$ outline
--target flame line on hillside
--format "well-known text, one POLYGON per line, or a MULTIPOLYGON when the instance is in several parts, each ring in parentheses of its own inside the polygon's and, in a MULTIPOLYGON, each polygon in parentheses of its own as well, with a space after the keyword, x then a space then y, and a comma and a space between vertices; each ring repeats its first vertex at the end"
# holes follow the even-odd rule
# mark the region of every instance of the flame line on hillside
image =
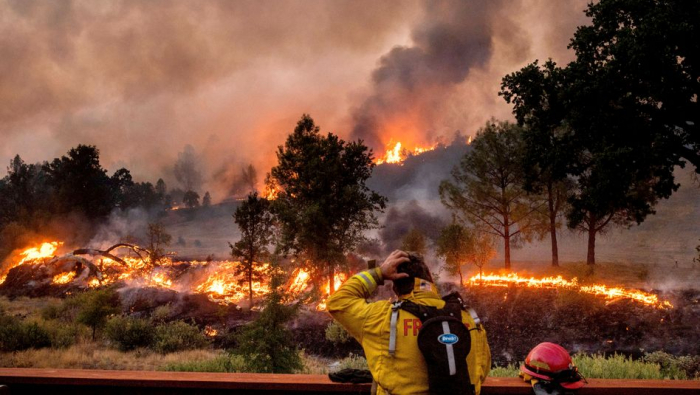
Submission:
POLYGON ((501 275, 492 273, 482 276, 476 275, 471 277, 467 282, 473 285, 480 285, 496 287, 522 286, 532 288, 566 289, 598 296, 602 296, 609 300, 624 298, 633 300, 649 306, 665 309, 673 308, 673 306, 668 300, 659 300, 657 295, 638 290, 631 290, 619 287, 610 287, 602 284, 580 285, 577 278, 566 280, 562 276, 537 278, 531 277, 522 277, 516 273, 512 273, 501 275))

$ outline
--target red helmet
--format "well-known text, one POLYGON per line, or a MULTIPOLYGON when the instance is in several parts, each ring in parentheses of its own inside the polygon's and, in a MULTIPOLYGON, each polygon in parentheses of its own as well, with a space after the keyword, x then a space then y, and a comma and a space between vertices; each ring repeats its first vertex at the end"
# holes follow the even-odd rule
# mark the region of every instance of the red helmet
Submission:
POLYGON ((548 342, 543 342, 534 347, 529 353, 525 360, 525 364, 520 367, 521 372, 525 373, 535 378, 555 382, 567 389, 577 389, 583 387, 585 381, 574 364, 567 350, 557 344, 548 342))

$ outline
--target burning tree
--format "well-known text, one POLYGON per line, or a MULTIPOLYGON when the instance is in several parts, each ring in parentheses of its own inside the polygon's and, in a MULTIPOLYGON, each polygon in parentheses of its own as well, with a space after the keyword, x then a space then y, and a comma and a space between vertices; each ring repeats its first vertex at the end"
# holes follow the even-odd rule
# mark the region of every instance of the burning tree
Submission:
POLYGON ((444 179, 439 189, 442 202, 458 216, 478 226, 483 227, 485 231, 503 239, 505 268, 511 269, 511 243, 530 238, 539 231, 534 215, 540 203, 532 201, 522 187, 524 176, 522 165, 523 144, 521 136, 521 128, 507 122, 496 123, 490 120, 478 133, 472 144, 473 150, 465 155, 460 164, 452 172, 454 183, 444 179))
POLYGON ((248 285, 249 307, 253 307, 253 282, 262 280, 264 274, 260 272, 260 262, 270 254, 267 247, 271 242, 273 219, 269 209, 269 203, 267 199, 258 197, 257 193, 249 194, 247 200, 238 207, 233 217, 242 234, 241 239, 234 244, 229 243, 232 257, 240 261, 236 273, 244 275, 248 285))
POLYGON ((268 178, 268 189, 278 191, 277 197, 272 204, 272 208, 279 222, 281 236, 279 247, 282 252, 292 251, 300 257, 301 264, 313 269, 318 274, 326 272, 333 292, 335 287, 333 283, 335 269, 344 262, 346 253, 355 248, 360 241, 364 240, 363 231, 378 226, 374 211, 385 209, 386 198, 370 190, 365 184, 374 166, 371 151, 360 141, 347 143, 331 133, 323 137, 311 117, 305 114, 298 123, 294 131, 287 139, 284 146, 280 146, 277 153, 278 163, 272 170, 268 178))

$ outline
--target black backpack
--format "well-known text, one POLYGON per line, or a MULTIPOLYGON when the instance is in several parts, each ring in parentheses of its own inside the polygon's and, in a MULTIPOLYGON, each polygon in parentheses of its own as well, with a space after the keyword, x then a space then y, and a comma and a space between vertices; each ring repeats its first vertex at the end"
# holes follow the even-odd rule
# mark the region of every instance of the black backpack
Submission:
POLYGON ((421 305, 405 300, 394 303, 392 310, 397 316, 398 309, 402 309, 416 316, 422 323, 417 339, 418 346, 427 364, 430 394, 453 395, 475 394, 474 387, 470 380, 466 359, 471 349, 471 338, 470 331, 463 323, 461 317, 461 311, 466 309, 459 294, 455 292, 444 297, 445 306, 441 309, 431 306, 421 305))

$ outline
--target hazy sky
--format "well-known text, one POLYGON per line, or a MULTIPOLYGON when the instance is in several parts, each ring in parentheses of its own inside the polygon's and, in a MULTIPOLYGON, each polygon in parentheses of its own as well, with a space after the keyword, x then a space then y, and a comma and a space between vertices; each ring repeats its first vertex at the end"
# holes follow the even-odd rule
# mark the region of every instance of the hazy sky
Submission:
POLYGON ((101 0, 68 1, 0 0, 0 164, 6 164, 17 153, 30 163, 61 156, 78 143, 97 145, 104 165, 110 172, 126 166, 138 181, 154 181, 160 176, 175 187, 172 171, 174 161, 187 143, 192 145, 202 160, 202 168, 215 200, 221 200, 230 181, 244 164, 253 163, 263 175, 275 161, 274 153, 303 113, 309 113, 325 132, 334 132, 347 139, 362 138, 378 152, 392 139, 409 146, 451 139, 457 129, 472 135, 490 117, 509 119, 511 108, 497 95, 501 77, 536 59, 567 63, 573 55, 566 47, 577 25, 587 23, 583 10, 588 0, 481 0, 436 2, 355 0, 343 1, 217 1, 101 0))

